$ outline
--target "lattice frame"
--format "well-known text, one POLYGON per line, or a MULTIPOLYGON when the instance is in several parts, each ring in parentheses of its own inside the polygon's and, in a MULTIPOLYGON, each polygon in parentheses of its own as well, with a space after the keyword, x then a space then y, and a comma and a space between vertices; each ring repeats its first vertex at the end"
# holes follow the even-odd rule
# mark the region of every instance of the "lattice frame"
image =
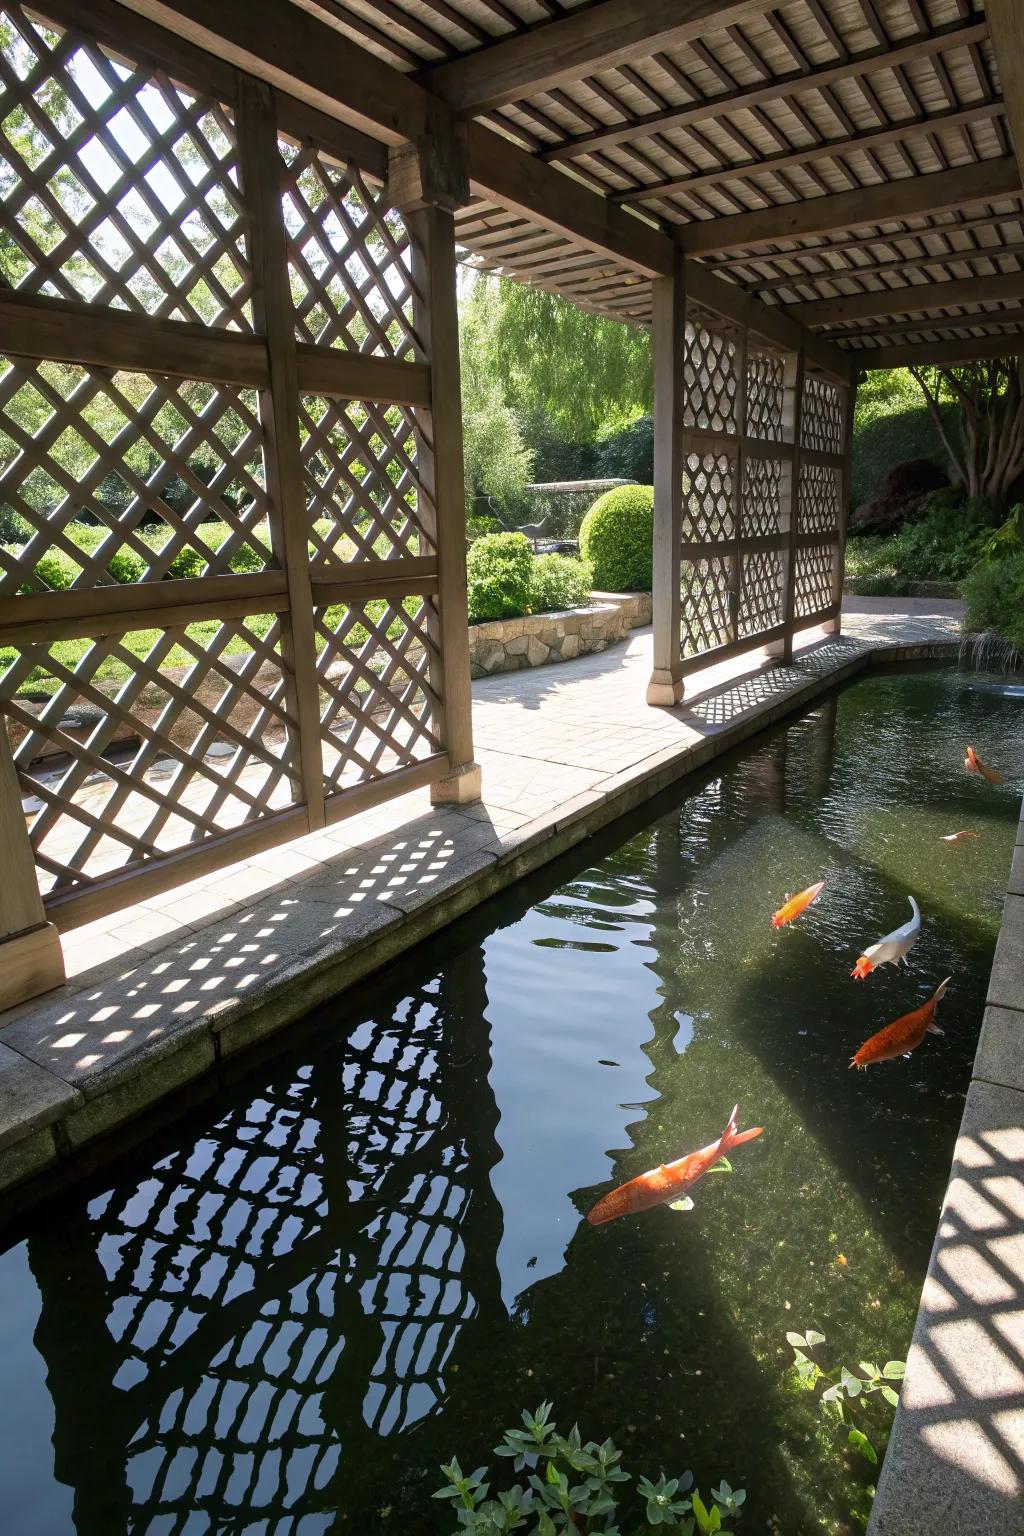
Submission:
POLYGON ((760 458, 748 453, 745 457, 743 469, 743 490, 740 521, 741 539, 780 536, 783 531, 783 500, 787 476, 787 472, 781 460, 760 458))
POLYGON ((807 448, 838 456, 843 453, 845 427, 844 404, 844 390, 840 385, 819 375, 809 374, 805 377, 802 416, 802 445, 807 448))
POLYGON ((773 629, 784 621, 784 569, 785 551, 781 548, 770 550, 755 550, 746 552, 741 558, 741 591, 737 626, 739 638, 750 638, 773 629))
POLYGON ((748 356, 746 374, 746 433, 748 437, 763 441, 782 442, 785 434, 785 358, 779 353, 760 353, 748 356))
POLYGON ((798 499, 798 530, 802 533, 838 534, 840 524, 843 477, 839 467, 803 460, 800 465, 798 499))
POLYGON ((706 557, 694 561, 684 560, 681 569, 682 652, 684 657, 692 657, 730 643, 735 637, 734 617, 736 610, 735 594, 731 584, 730 561, 722 557, 706 557))
POLYGON ((733 454, 718 452, 690 452, 684 458, 682 493, 682 537, 684 542, 716 542, 732 538, 735 533, 735 492, 736 462, 733 454))
POLYGON ((794 610, 797 618, 805 618, 828 609, 833 601, 833 585, 835 554, 835 544, 803 545, 796 551, 795 570, 795 595, 794 610))
POLYGON ((736 431, 741 390, 739 350, 736 337, 727 330, 709 330, 699 323, 688 323, 683 366, 683 425, 719 433, 732 433, 736 431))

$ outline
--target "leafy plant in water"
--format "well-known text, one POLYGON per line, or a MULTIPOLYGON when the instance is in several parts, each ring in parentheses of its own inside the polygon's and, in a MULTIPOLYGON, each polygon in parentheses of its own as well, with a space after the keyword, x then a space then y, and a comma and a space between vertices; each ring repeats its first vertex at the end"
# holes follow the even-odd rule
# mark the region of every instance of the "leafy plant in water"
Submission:
MULTIPOLYGON (((577 1425, 563 1437, 550 1418, 552 1404, 543 1402, 535 1413, 522 1412, 522 1428, 509 1429, 494 1454, 512 1461, 513 1472, 528 1474, 526 1479, 492 1496, 486 1466, 465 1475, 457 1459, 441 1468, 446 1484, 432 1496, 450 1503, 457 1522, 457 1532, 468 1531, 481 1536, 502 1536, 521 1530, 525 1536, 555 1536, 562 1531, 627 1536, 620 1524, 622 1486, 632 1480, 620 1465, 621 1453, 611 1440, 583 1443, 577 1425)), ((722 1519, 737 1519, 746 1496, 743 1489, 733 1490, 725 1480, 712 1492, 710 1506, 703 1503, 689 1471, 677 1478, 639 1479, 635 1489, 643 1508, 642 1523, 630 1526, 628 1536, 642 1536, 653 1530, 679 1536, 731 1536, 722 1519)))
POLYGON ((891 1383, 903 1380, 906 1362, 890 1360, 881 1369, 869 1362, 859 1362, 860 1376, 843 1364, 826 1371, 807 1352, 826 1342, 825 1335, 809 1329, 803 1335, 791 1330, 785 1335, 794 1351, 794 1372, 803 1386, 812 1390, 825 1383, 819 1398, 821 1411, 837 1430, 845 1429, 847 1443, 872 1465, 878 1465, 878 1455, 865 1429, 864 1409, 876 1393, 894 1408, 898 1403, 898 1393, 891 1383))

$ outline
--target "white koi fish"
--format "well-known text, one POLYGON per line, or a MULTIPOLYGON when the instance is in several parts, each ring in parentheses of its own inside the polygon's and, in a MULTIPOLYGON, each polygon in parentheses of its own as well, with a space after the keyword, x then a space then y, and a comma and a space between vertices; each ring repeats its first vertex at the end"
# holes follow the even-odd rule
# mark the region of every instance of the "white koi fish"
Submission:
POLYGON ((851 974, 854 979, 863 979, 881 965, 886 963, 897 964, 901 959, 905 962, 907 954, 919 938, 921 931, 921 914, 916 900, 910 895, 909 900, 913 915, 910 920, 869 947, 859 957, 851 974))

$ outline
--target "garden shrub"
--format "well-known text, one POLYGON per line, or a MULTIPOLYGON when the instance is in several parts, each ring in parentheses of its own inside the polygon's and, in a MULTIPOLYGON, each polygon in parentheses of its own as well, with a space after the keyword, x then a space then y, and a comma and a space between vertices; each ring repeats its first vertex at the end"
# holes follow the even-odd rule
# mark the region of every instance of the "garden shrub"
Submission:
MULTIPOLYGON (((81 568, 67 553, 60 549, 52 549, 45 552, 34 565, 34 573, 38 580, 50 589, 58 591, 68 589, 79 576, 81 568)), ((29 592, 31 588, 26 584, 21 587, 21 592, 29 592)))
POLYGON ((625 479, 647 484, 652 484, 654 471, 653 418, 649 415, 638 418, 627 426, 604 437, 597 444, 596 477, 625 479))
POLYGON ((530 590, 530 608, 533 613, 579 607, 588 605, 592 583, 592 569, 586 561, 554 554, 536 557, 532 563, 530 590))
POLYGON ((17 544, 27 541, 31 534, 30 525, 8 504, 0 502, 0 542, 7 544, 17 544))
POLYGON ((127 546, 114 549, 105 563, 107 570, 116 582, 126 584, 142 580, 147 565, 136 551, 127 546))
POLYGON ((966 603, 964 629, 974 632, 992 632, 1003 636, 1024 655, 1024 551, 980 564, 963 581, 962 594, 966 603))
POLYGON ((467 540, 471 543, 482 537, 504 531, 503 526, 497 518, 488 515, 470 516, 466 518, 466 532, 467 540))
POLYGON ((947 490, 939 490, 927 498, 925 515, 917 522, 907 523, 894 535, 853 537, 847 543, 846 574, 859 595, 888 595, 904 593, 912 582, 954 582, 962 580, 981 559, 992 537, 991 511, 985 504, 964 502, 947 490))
POLYGON ((599 497, 585 517, 580 530, 580 554, 592 565, 594 587, 614 592, 650 591, 652 583, 652 560, 654 492, 651 486, 634 485, 615 488, 599 497))
POLYGON ((530 608, 533 557, 528 539, 523 534, 503 532, 484 536, 472 544, 467 556, 467 595, 470 621, 477 622, 523 614, 530 608))

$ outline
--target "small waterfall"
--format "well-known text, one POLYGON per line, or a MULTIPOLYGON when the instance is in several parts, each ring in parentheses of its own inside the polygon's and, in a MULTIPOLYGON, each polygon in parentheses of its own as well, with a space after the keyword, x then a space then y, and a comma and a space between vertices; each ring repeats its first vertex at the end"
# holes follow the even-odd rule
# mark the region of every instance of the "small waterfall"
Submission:
POLYGON ((958 668, 978 671, 999 672, 1009 672, 1019 670, 1024 659, 1010 641, 995 632, 963 634, 958 655, 958 668))

